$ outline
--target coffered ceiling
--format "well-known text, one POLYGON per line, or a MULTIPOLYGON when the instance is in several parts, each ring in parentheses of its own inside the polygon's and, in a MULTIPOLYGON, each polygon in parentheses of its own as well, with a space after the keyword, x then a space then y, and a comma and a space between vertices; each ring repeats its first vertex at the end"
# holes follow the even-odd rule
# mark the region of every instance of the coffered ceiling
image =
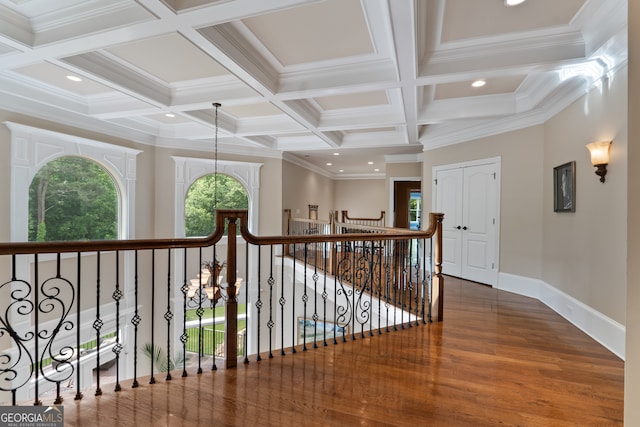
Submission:
POLYGON ((0 108, 155 146, 213 150, 214 120, 213 102, 219 102, 219 152, 284 157, 337 179, 383 175, 386 162, 414 158, 428 150, 543 122, 594 87, 606 83, 606 77, 627 61, 627 2, 623 0, 529 0, 518 6, 507 7, 501 0, 0 0, 0 108), (480 78, 487 83, 480 88, 470 86, 480 78), (70 81, 67 76, 76 76, 82 81, 70 81))

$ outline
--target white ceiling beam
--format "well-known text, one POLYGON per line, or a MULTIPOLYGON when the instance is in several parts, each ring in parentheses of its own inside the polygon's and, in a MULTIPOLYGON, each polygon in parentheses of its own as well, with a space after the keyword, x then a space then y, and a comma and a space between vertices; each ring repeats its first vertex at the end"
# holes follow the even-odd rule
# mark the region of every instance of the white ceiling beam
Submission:
POLYGON ((403 106, 407 132, 407 139, 410 143, 414 143, 418 141, 417 104, 416 81, 417 65, 416 27, 415 2, 406 1, 404 2, 390 1, 389 3, 394 42, 395 44, 395 59, 397 68, 398 78, 401 83, 403 106))

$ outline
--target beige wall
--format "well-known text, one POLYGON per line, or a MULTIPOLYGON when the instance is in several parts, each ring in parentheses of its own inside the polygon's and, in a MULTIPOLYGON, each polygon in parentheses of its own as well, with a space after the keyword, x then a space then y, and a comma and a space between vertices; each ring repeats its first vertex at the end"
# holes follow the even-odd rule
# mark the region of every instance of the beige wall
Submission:
POLYGON ((365 217, 369 218, 378 216, 380 212, 388 210, 387 195, 388 191, 385 179, 373 179, 369 180, 339 180, 335 182, 335 207, 337 211, 347 210, 351 218, 358 218, 365 217))
POLYGON ((291 209, 292 217, 303 218, 308 218, 308 205, 318 205, 318 219, 323 220, 328 220, 330 211, 335 209, 334 203, 335 193, 335 184, 333 180, 285 160, 282 166, 282 209, 291 209))
POLYGON ((544 131, 542 125, 529 128, 425 152, 423 170, 425 183, 431 183, 423 187, 423 197, 426 211, 432 211, 432 167, 496 157, 501 157, 501 184, 500 271, 532 278, 541 278, 542 221, 541 217, 543 164, 543 156, 542 152, 544 131))
POLYGON ((628 144, 627 197, 627 256, 626 260, 627 272, 627 299, 625 377, 625 425, 630 426, 640 425, 640 361, 640 297, 640 220, 640 193, 637 189, 637 184, 640 180, 640 147, 639 143, 640 133, 640 113, 640 67, 637 63, 640 59, 640 3, 629 1, 628 6, 629 49, 628 116, 632 118, 628 123, 628 144))
POLYGON ((544 172, 542 278, 545 282, 577 299, 621 324, 625 324, 626 271, 627 147, 627 71, 625 67, 600 87, 595 89, 558 114, 545 124, 544 147, 544 172), (576 160, 576 213, 553 213, 553 168, 557 165, 576 160), (600 182, 591 163, 585 144, 601 140, 613 140, 610 163, 605 183, 600 182))

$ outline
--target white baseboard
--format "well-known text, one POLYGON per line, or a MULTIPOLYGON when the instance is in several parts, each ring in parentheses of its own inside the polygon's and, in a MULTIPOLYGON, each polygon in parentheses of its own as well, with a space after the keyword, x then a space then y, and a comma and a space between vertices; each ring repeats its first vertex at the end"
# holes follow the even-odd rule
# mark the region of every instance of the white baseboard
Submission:
POLYGON ((626 327, 592 308, 541 280, 500 272, 496 288, 521 295, 538 299, 623 360, 625 359, 625 339, 626 327))

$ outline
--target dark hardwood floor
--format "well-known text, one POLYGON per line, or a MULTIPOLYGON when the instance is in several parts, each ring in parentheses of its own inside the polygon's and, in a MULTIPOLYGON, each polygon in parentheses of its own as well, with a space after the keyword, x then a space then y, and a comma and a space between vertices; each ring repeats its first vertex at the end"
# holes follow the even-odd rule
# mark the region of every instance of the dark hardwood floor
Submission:
POLYGON ((227 426, 386 426, 599 426, 622 425, 624 362, 538 301, 453 278, 446 277, 444 322, 339 344, 254 362, 229 370, 220 370, 181 378, 178 372, 171 381, 149 385, 142 379, 140 388, 130 389, 130 383, 123 382, 123 391, 115 394, 110 386, 103 386, 104 396, 96 397, 89 393, 78 403, 70 396, 65 398, 65 426, 227 426))

